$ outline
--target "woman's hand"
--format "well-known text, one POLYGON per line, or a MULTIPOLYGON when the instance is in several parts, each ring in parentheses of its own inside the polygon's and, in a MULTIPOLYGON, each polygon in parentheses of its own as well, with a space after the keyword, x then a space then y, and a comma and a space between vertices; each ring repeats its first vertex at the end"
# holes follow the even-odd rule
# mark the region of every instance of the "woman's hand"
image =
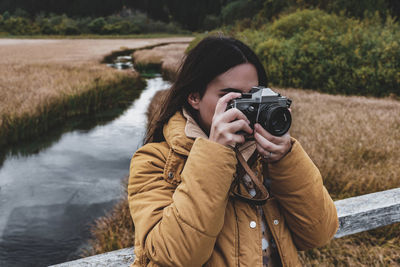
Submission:
POLYGON ((226 110, 228 103, 233 99, 240 97, 242 95, 239 93, 228 93, 219 99, 216 106, 210 130, 209 140, 216 142, 223 145, 228 146, 235 147, 237 143, 245 143, 245 138, 242 134, 238 134, 238 132, 243 131, 249 134, 254 133, 249 124, 250 123, 246 116, 242 112, 235 108, 230 109, 226 110))
POLYGON ((257 150, 263 157, 267 161, 273 163, 278 161, 282 159, 290 150, 292 146, 291 140, 289 132, 280 137, 272 135, 264 129, 261 125, 257 123, 254 128, 254 137, 256 141, 257 150))

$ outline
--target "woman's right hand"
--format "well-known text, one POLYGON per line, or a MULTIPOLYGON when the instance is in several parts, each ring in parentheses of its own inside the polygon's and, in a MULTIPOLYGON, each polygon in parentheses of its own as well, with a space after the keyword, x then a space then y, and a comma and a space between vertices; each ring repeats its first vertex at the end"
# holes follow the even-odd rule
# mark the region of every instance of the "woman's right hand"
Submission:
POLYGON ((242 134, 238 134, 238 132, 243 131, 249 134, 254 133, 250 126, 250 122, 244 114, 240 110, 233 108, 226 110, 228 103, 233 99, 240 97, 242 95, 239 93, 228 93, 219 99, 216 105, 214 114, 210 130, 209 140, 213 141, 226 146, 235 147, 239 143, 245 143, 245 138, 242 134))

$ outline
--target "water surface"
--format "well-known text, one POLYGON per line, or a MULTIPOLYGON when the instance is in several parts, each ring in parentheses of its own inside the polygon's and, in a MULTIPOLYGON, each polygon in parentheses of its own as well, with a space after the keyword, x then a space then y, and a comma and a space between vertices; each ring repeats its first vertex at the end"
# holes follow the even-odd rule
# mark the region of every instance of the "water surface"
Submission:
POLYGON ((66 261, 76 258, 80 248, 85 245, 85 241, 89 236, 88 225, 108 210, 123 196, 123 186, 121 182, 128 174, 130 159, 143 140, 146 118, 145 113, 152 96, 159 90, 167 88, 169 84, 160 78, 148 79, 148 85, 139 98, 120 116, 109 122, 90 129, 71 131, 63 134, 45 148, 33 154, 11 155, 6 156, 0 170, 0 266, 45 266, 66 261))

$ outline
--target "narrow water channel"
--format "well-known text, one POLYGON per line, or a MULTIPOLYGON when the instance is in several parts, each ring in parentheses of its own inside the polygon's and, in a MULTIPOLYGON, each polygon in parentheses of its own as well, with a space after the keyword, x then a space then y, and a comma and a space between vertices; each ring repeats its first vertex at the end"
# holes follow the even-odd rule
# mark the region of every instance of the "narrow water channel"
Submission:
POLYGON ((148 85, 139 98, 121 115, 115 119, 105 124, 96 126, 88 130, 76 130, 64 133, 56 142, 34 154, 26 154, 22 156, 10 155, 5 158, 0 170, 0 266, 45 266, 67 261, 78 257, 79 249, 85 246, 85 241, 89 236, 89 225, 97 218, 105 214, 122 196, 124 190, 121 181, 128 175, 130 158, 142 142, 146 120, 145 112, 152 97, 157 91, 168 87, 169 83, 159 78, 148 79, 148 85))

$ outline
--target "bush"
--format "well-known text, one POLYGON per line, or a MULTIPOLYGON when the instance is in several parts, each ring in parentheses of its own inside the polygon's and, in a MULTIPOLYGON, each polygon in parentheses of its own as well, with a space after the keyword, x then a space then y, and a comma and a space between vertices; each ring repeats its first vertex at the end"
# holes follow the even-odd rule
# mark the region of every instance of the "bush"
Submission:
POLYGON ((89 28, 89 24, 94 20, 90 17, 84 17, 82 18, 76 18, 75 20, 76 26, 80 31, 83 34, 87 34, 91 33, 91 30, 89 28))
POLYGON ((109 34, 126 34, 139 33, 139 29, 129 21, 120 21, 113 24, 108 24, 104 26, 103 31, 104 33, 109 34))
POLYGON ((10 17, 10 18, 4 21, 2 26, 3 30, 11 34, 16 35, 28 35, 37 33, 41 30, 36 26, 38 25, 32 25, 29 19, 21 17, 10 17))
POLYGON ((363 20, 354 19, 332 14, 328 14, 320 10, 302 10, 282 17, 271 24, 258 31, 244 31, 236 36, 243 40, 253 47, 265 66, 269 79, 273 84, 286 87, 290 86, 304 88, 317 89, 325 92, 334 93, 364 95, 385 96, 392 94, 400 95, 399 85, 400 81, 400 26, 389 16, 384 23, 379 15, 363 20))
POLYGON ((24 16, 10 16, 8 12, 4 12, 0 19, 0 30, 8 33, 14 35, 46 34, 51 35, 67 35, 90 34, 111 34, 120 35, 146 33, 189 33, 183 30, 179 25, 172 23, 166 23, 148 18, 146 14, 138 11, 125 10, 125 12, 106 17, 93 18, 87 17, 70 19, 67 15, 61 15, 49 14, 47 16, 43 13, 38 14, 33 21, 30 18, 26 17, 26 13, 22 10, 17 10, 16 13, 24 16))
POLYGON ((6 21, 7 20, 11 17, 9 12, 7 11, 5 11, 2 16, 3 16, 3 20, 6 21))
POLYGON ((381 16, 385 18, 388 15, 399 17, 400 6, 396 0, 332 0, 326 1, 304 0, 265 0, 261 9, 260 14, 263 17, 268 20, 278 17, 282 15, 294 12, 297 9, 318 9, 323 10, 329 13, 344 14, 358 18, 365 18, 376 12, 381 16))
POLYGON ((100 34, 103 32, 103 29, 106 24, 106 22, 104 18, 102 17, 92 20, 88 25, 88 29, 89 28, 91 32, 95 33, 100 34))
POLYGON ((74 35, 79 34, 81 33, 76 24, 76 22, 72 19, 69 18, 65 15, 61 15, 63 16, 59 16, 52 18, 51 23, 56 33, 62 35, 74 35))
POLYGON ((52 34, 57 34, 56 30, 53 28, 51 24, 49 19, 45 18, 41 20, 39 25, 40 29, 40 32, 43 34, 51 35, 52 34))

